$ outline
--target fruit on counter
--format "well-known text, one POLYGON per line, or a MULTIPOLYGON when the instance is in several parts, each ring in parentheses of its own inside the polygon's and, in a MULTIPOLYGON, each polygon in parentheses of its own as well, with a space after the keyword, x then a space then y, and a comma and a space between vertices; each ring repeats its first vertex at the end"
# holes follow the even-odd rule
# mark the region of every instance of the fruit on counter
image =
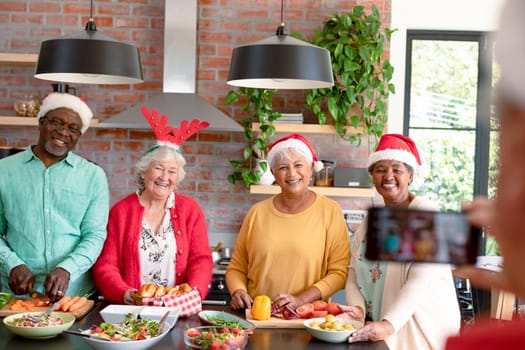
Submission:
POLYGON ((257 295, 254 299, 251 310, 252 317, 256 320, 266 320, 270 319, 271 315, 271 310, 272 306, 271 299, 266 295, 257 295))
POLYGON ((305 319, 306 319, 310 318, 314 310, 314 305, 311 303, 305 303, 297 308, 296 311, 299 317, 305 319))
POLYGON ((328 311, 324 310, 314 310, 312 313, 311 317, 314 318, 324 317, 328 315, 328 311))
POLYGON ((341 314, 342 312, 341 308, 339 307, 340 305, 339 303, 331 302, 333 303, 328 303, 327 308, 328 314, 336 316, 337 315, 341 314))
POLYGON ((193 289, 188 283, 184 283, 171 287, 165 287, 161 285, 157 285, 153 283, 146 283, 141 286, 138 292, 138 297, 161 297, 165 295, 179 295, 188 292, 192 291, 193 289))
POLYGON ((322 300, 317 300, 312 302, 315 311, 327 311, 328 304, 326 301, 322 300))

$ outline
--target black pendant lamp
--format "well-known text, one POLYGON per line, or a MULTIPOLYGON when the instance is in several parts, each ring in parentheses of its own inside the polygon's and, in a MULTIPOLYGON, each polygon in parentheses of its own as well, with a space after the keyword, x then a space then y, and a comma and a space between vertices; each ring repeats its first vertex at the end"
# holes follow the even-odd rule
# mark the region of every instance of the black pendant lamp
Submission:
POLYGON ((334 85, 330 54, 328 50, 288 36, 283 17, 284 11, 283 0, 281 0, 281 23, 278 27, 275 36, 250 44, 238 47, 233 50, 227 84, 241 87, 275 89, 303 89, 328 88, 334 85))
POLYGON ((68 83, 101 84, 133 84, 143 82, 143 77, 139 50, 135 46, 120 42, 115 39, 99 33, 93 19, 93 0, 91 0, 90 17, 85 27, 85 31, 77 34, 44 41, 42 41, 34 76, 39 79, 68 83))

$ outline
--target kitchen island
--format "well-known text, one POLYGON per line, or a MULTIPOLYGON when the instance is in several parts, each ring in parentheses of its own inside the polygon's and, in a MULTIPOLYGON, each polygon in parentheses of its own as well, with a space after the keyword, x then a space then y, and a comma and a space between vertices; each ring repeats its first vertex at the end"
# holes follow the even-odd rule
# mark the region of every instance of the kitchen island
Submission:
MULTIPOLYGON (((350 344, 346 343, 333 344, 315 340, 305 329, 279 329, 275 328, 269 329, 257 328, 255 332, 251 335, 246 350, 281 350, 323 349, 338 350, 346 349, 353 350, 389 350, 385 342, 371 342, 350 344)), ((11 333, 2 322, 0 326, 0 349, 11 350, 19 349, 30 350, 91 350, 91 347, 78 336, 62 334, 54 338, 45 340, 33 340, 20 337, 11 333)), ((188 328, 202 325, 198 317, 195 315, 188 318, 179 318, 176 325, 165 338, 150 349, 157 350, 186 350, 183 338, 184 331, 188 328)), ((85 329, 92 325, 102 322, 99 312, 107 305, 102 302, 97 302, 94 308, 83 318, 73 325, 72 329, 85 329)), ((204 306, 205 309, 221 310, 243 316, 233 311, 228 307, 222 306, 204 306)))

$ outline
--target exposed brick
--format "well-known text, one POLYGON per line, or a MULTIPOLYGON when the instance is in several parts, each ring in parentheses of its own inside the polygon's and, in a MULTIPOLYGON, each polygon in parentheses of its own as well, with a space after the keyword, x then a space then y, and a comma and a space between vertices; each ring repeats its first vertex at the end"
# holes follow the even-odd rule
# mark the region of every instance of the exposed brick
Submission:
POLYGON ((1 2, 0 3, 0 11, 3 12, 13 12, 26 11, 27 9, 26 3, 18 1, 3 1, 1 2))
MULTIPOLYGON (((11 16, 11 23, 16 23, 16 24, 20 23, 29 24, 41 24, 44 22, 44 18, 40 15, 28 14, 15 14, 11 16)), ((3 23, 1 16, 0 17, 0 21, 2 21, 3 23)))

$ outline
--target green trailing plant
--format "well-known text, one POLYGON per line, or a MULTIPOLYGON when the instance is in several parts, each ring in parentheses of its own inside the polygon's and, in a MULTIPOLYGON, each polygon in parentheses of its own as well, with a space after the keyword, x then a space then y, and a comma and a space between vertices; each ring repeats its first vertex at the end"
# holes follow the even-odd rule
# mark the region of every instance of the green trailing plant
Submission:
POLYGON ((330 52, 335 84, 332 88, 315 89, 306 91, 306 106, 317 116, 319 124, 325 124, 327 120, 326 109, 333 119, 335 129, 339 136, 353 143, 360 144, 363 135, 375 136, 371 139, 376 142, 383 132, 387 121, 387 100, 389 93, 395 93, 394 85, 390 83, 394 70, 388 59, 383 59, 385 42, 390 40, 391 34, 395 31, 388 28, 382 30, 379 10, 373 4, 371 13, 367 14, 363 6, 355 6, 351 12, 340 16, 335 14, 323 23, 322 30, 316 30, 315 35, 310 42, 318 46, 325 48, 330 52), (358 129, 357 133, 348 134, 346 129, 350 126, 358 129))
POLYGON ((271 123, 279 118, 282 114, 273 111, 272 99, 274 91, 266 89, 248 88, 241 87, 237 90, 230 90, 225 101, 225 105, 229 105, 242 101, 241 109, 247 114, 241 121, 244 128, 244 138, 247 142, 246 146, 243 150, 242 160, 230 160, 230 164, 235 171, 227 177, 230 184, 235 184, 237 180, 242 180, 246 188, 249 188, 251 184, 255 184, 259 182, 263 173, 269 168, 266 162, 260 162, 258 167, 255 160, 266 160, 266 158, 271 140, 275 133, 275 128, 271 123), (252 130, 253 123, 260 123, 259 130, 252 130))

